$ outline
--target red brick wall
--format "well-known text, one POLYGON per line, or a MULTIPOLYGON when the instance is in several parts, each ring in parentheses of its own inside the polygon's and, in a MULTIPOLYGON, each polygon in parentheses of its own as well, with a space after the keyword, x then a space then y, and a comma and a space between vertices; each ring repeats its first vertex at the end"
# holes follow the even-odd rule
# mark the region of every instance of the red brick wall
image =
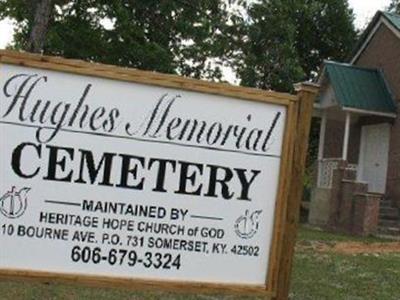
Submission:
POLYGON ((400 59, 399 61, 400 53, 400 38, 396 36, 393 32, 384 25, 381 25, 369 43, 355 63, 355 65, 366 67, 381 68, 383 71, 392 91, 397 99, 400 99, 400 59))
MULTIPOLYGON (((324 158, 342 158, 342 149, 343 145, 344 131, 345 121, 332 120, 328 120, 327 122, 325 138, 324 149, 324 158)), ((358 163, 358 159, 360 139, 360 126, 357 124, 352 124, 350 130, 349 144, 348 151, 348 162, 356 164, 358 163)))
POLYGON ((351 230, 353 234, 360 235, 365 235, 365 236, 376 233, 378 228, 379 218, 379 204, 381 200, 380 196, 376 195, 366 194, 356 194, 353 198, 353 208, 352 225, 351 230))
POLYGON ((342 150, 344 130, 344 122, 333 120, 327 120, 325 138, 324 147, 324 151, 323 158, 341 158, 342 154, 342 150))
MULTIPOLYGON (((381 68, 398 104, 400 98, 400 38, 396 36, 393 32, 384 25, 381 25, 367 47, 357 60, 355 64, 359 66, 372 67, 381 68)), ((398 117, 394 123, 392 128, 389 155, 389 159, 387 179, 387 195, 400 205, 400 121, 398 117)))

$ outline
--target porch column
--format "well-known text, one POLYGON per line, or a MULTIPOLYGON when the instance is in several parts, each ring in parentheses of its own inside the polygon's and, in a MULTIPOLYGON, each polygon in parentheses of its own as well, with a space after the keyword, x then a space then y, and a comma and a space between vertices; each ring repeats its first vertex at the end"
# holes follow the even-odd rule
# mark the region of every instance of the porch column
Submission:
POLYGON ((347 161, 348 151, 348 145, 349 141, 350 129, 351 117, 350 112, 346 112, 345 128, 343 145, 342 154, 342 159, 345 161, 347 161))
POLYGON ((318 159, 319 161, 323 159, 324 149, 325 136, 327 119, 327 115, 326 111, 323 111, 322 113, 322 117, 320 127, 319 142, 318 155, 318 159))

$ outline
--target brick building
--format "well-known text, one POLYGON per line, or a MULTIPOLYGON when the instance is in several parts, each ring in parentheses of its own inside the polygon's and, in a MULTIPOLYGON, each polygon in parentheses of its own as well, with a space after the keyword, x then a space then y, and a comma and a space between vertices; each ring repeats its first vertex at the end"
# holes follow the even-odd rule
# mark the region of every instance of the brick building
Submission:
POLYGON ((326 61, 320 79, 320 94, 315 107, 316 113, 321 119, 320 140, 316 178, 311 200, 309 220, 311 224, 322 225, 334 230, 366 235, 378 231, 400 235, 400 117, 397 106, 400 99, 400 15, 378 12, 365 31, 353 54, 349 63, 326 61))

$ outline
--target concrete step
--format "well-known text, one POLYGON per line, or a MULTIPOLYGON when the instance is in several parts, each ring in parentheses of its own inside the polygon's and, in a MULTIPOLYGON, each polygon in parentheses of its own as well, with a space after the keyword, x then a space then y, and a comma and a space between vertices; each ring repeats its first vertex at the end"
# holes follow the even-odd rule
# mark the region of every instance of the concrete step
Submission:
POLYGON ((399 220, 391 220, 383 219, 379 219, 379 221, 378 225, 381 227, 399 227, 400 229, 400 224, 399 220))
POLYGON ((380 219, 396 220, 400 220, 400 216, 399 211, 397 208, 389 207, 380 207, 379 216, 380 219))
POLYGON ((392 203, 392 201, 390 200, 384 199, 386 200, 382 200, 381 199, 380 204, 381 209, 382 207, 389 208, 393 208, 392 203))
POLYGON ((379 226, 378 229, 379 234, 394 236, 400 236, 400 227, 383 227, 379 226))
POLYGON ((356 171, 354 170, 346 169, 343 175, 343 179, 350 180, 356 180, 356 171))
POLYGON ((380 207, 380 213, 385 214, 392 214, 396 213, 399 214, 399 209, 394 207, 390 207, 386 206, 387 207, 380 207))
POLYGON ((380 201, 379 220, 378 227, 378 231, 380 234, 400 237, 400 210, 393 206, 391 199, 385 198, 380 201))
POLYGON ((382 215, 381 213, 379 216, 379 220, 393 220, 398 222, 400 219, 399 215, 397 214, 390 215, 386 214, 382 215))

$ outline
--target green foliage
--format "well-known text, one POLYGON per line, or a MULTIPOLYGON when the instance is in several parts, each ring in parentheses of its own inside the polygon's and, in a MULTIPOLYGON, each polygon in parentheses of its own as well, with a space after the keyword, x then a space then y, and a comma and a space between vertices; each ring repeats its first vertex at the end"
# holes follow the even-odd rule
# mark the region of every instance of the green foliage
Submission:
MULTIPOLYGON (((232 67, 236 72, 243 85, 282 91, 291 91, 294 82, 315 77, 323 58, 343 59, 353 44, 355 36, 352 11, 348 7, 347 1, 339 0, 264 0, 260 1, 240 0, 200 0, 196 1, 182 0, 125 0, 117 1, 95 0, 53 0, 53 9, 43 53, 156 71, 212 80, 220 80, 222 76, 222 66, 232 67)), ((10 17, 18 23, 14 41, 14 48, 26 50, 29 34, 32 28, 36 7, 39 0, 0 0, 0 18, 10 17)))
POLYGON ((251 6, 248 11, 248 16, 251 21, 247 23, 243 22, 242 36, 240 40, 244 43, 240 44, 241 50, 239 58, 236 62, 236 68, 243 85, 257 87, 263 89, 273 89, 279 91, 287 91, 291 90, 292 84, 303 76, 303 74, 295 46, 296 26, 290 19, 290 8, 281 1, 264 1, 261 3, 256 3, 251 6))
POLYGON ((315 184, 315 180, 318 164, 317 157, 318 159, 319 141, 320 125, 321 121, 320 118, 312 118, 309 136, 309 140, 307 156, 306 161, 306 168, 304 177, 303 182, 304 186, 303 195, 303 201, 311 201, 311 195, 312 189, 315 184))
POLYGON ((324 59, 331 59, 342 60, 347 56, 354 44, 356 37, 356 33, 353 23, 354 16, 346 1, 340 0, 261 0, 253 3, 248 10, 248 22, 242 22, 240 54, 235 66, 243 85, 253 86, 265 89, 272 89, 280 91, 291 91, 293 82, 315 78, 324 59))
MULTIPOLYGON (((226 27, 229 4, 224 1, 214 0, 201 0, 197 1, 179 0, 162 1, 156 0, 139 0, 135 1, 127 0, 116 1, 96 0, 55 0, 53 11, 44 48, 44 53, 99 62, 170 73, 176 73, 191 77, 217 79, 221 78, 221 69, 208 63, 211 58, 224 55, 224 49, 218 45, 219 37, 226 27), (111 26, 103 26, 106 21, 111 26)), ((15 37, 15 49, 26 49, 27 42, 33 23, 36 1, 2 0, 0 4, 0 18, 11 17, 19 23, 15 37)))
POLYGON ((320 70, 323 59, 331 59, 341 61, 345 60, 354 47, 357 36, 355 28, 353 23, 354 19, 353 11, 349 7, 347 0, 299 0, 295 2, 297 6, 291 6, 294 10, 293 17, 295 21, 297 34, 296 39, 296 48, 300 58, 300 63, 305 73, 307 78, 313 78, 320 70))
POLYGON ((388 8, 388 11, 395 13, 400 14, 400 0, 392 0, 388 8))

